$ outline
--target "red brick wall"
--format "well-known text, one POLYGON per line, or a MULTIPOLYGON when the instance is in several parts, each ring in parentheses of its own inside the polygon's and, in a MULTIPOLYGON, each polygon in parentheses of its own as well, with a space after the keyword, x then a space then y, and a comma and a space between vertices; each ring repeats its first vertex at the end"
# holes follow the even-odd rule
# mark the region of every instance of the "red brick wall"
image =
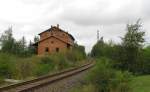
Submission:
POLYGON ((49 53, 56 52, 56 48, 59 48, 59 51, 61 51, 67 48, 67 44, 69 43, 70 45, 74 45, 74 41, 73 40, 68 34, 68 33, 65 32, 60 30, 58 27, 52 27, 50 30, 52 31, 47 31, 40 34, 40 42, 38 44, 38 54, 41 55, 47 53, 49 53), (48 52, 46 52, 46 47, 48 50, 48 52))
POLYGON ((65 32, 61 31, 57 28, 53 28, 53 30, 52 31, 48 31, 44 32, 41 34, 40 35, 40 40, 46 39, 46 38, 51 36, 52 35, 57 37, 64 41, 69 43, 73 45, 74 42, 69 35, 65 32))
POLYGON ((38 55, 42 55, 46 53, 45 49, 46 50, 47 47, 49 49, 48 53, 56 52, 56 48, 59 48, 59 51, 61 51, 65 49, 67 49, 67 43, 65 43, 54 37, 50 37, 50 38, 43 41, 39 42, 38 47, 38 55))
POLYGON ((40 40, 42 40, 50 36, 49 31, 45 31, 47 32, 43 32, 41 35, 40 33, 40 40))
POLYGON ((68 34, 62 31, 58 31, 60 30, 56 31, 50 31, 50 33, 49 34, 59 38, 64 41, 69 43, 73 45, 74 42, 68 34))

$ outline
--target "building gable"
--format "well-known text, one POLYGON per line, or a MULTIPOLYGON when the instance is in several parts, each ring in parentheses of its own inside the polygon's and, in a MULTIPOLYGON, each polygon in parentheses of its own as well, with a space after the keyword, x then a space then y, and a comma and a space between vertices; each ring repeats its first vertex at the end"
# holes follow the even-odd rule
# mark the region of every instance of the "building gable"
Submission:
POLYGON ((45 53, 48 52, 48 53, 61 51, 61 50, 65 49, 69 49, 72 48, 73 44, 74 46, 74 39, 72 35, 67 32, 66 32, 58 27, 60 26, 59 25, 55 26, 51 26, 51 28, 39 34, 40 36, 40 41, 34 45, 38 46, 38 54, 40 55, 45 53))
POLYGON ((48 52, 49 53, 61 51, 65 49, 65 48, 69 48, 67 46, 69 45, 65 42, 64 42, 61 40, 55 37, 49 37, 48 39, 44 40, 39 43, 38 48, 41 48, 39 49, 38 50, 38 54, 42 54, 48 52))

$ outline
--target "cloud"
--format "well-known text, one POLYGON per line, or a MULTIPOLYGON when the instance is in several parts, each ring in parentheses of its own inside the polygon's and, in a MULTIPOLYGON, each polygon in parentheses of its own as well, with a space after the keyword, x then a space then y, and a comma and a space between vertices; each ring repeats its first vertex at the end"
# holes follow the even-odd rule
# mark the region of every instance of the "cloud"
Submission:
POLYGON ((141 17, 141 9, 140 0, 136 0, 136 3, 135 0, 128 0, 124 1, 116 0, 110 1, 112 0, 96 0, 92 2, 90 1, 92 0, 86 0, 89 2, 86 2, 83 0, 83 3, 82 1, 80 5, 78 1, 79 0, 72 2, 71 4, 65 5, 63 14, 62 15, 62 19, 67 19, 65 20, 71 21, 77 24, 82 25, 88 26, 91 25, 105 25, 116 24, 125 23, 129 21, 130 20, 134 20, 141 17))
POLYGON ((52 25, 60 24, 60 27, 73 35, 78 43, 86 46, 86 51, 88 52, 90 51, 92 46, 94 45, 97 40, 96 38, 96 34, 97 30, 100 30, 100 36, 104 36, 104 40, 108 41, 110 39, 114 40, 116 43, 120 42, 120 38, 119 37, 124 35, 126 31, 125 32, 126 24, 129 23, 133 23, 139 18, 141 18, 143 22, 143 26, 145 31, 146 31, 146 35, 145 37, 147 42, 150 41, 149 38, 150 32, 147 30, 150 30, 150 7, 149 9, 150 1, 148 0, 1 0, 0 3, 0 34, 10 26, 12 25, 13 27, 13 33, 15 38, 19 40, 22 36, 26 37, 28 41, 33 39, 34 36, 43 31, 47 29, 52 25))

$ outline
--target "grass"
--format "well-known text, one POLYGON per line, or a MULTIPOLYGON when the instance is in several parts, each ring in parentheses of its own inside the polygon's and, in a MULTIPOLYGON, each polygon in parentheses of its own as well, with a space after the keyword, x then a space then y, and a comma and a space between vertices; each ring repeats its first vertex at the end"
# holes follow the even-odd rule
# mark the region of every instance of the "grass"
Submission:
POLYGON ((150 92, 150 75, 146 75, 144 76, 139 76, 134 78, 131 82, 131 88, 133 89, 132 92, 150 92))
POLYGON ((97 91, 95 86, 91 84, 87 84, 89 85, 81 85, 70 90, 72 91, 69 92, 99 92, 97 91))

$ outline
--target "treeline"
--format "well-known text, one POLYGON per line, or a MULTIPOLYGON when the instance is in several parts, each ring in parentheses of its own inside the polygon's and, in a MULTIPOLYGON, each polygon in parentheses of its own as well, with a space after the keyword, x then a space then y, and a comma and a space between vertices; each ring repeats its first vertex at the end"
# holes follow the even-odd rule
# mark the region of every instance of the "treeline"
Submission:
POLYGON ((96 63, 94 68, 89 72, 87 77, 86 78, 86 82, 78 87, 72 90, 72 92, 132 92, 132 88, 130 86, 130 81, 131 81, 133 77, 141 75, 146 75, 150 74, 150 46, 146 46, 144 45, 145 39, 144 40, 145 33, 142 29, 142 26, 139 19, 135 24, 127 24, 126 29, 127 31, 125 35, 121 38, 122 42, 118 44, 112 42, 114 41, 105 42, 103 39, 103 37, 101 37, 101 39, 97 41, 98 42, 94 45, 90 54, 91 57, 95 59, 96 63))
POLYGON ((12 33, 12 28, 10 28, 7 30, 1 35, 0 40, 1 44, 0 57, 0 83, 2 83, 3 79, 7 78, 14 79, 19 79, 23 80, 37 77, 45 75, 51 73, 57 72, 70 67, 74 67, 83 64, 81 63, 85 63, 86 55, 84 46, 81 46, 76 43, 72 50, 67 51, 63 51, 58 53, 54 53, 50 55, 41 56, 37 56, 36 53, 36 48, 33 47, 32 44, 37 42, 39 40, 38 37, 35 37, 33 42, 30 41, 29 45, 28 46, 24 36, 22 39, 17 41, 13 36, 12 33))
POLYGON ((39 38, 36 36, 35 35, 34 40, 32 43, 31 40, 28 46, 27 43, 27 42, 24 36, 19 40, 17 41, 13 36, 12 31, 12 27, 9 28, 3 32, 0 38, 1 48, 0 52, 5 53, 11 54, 23 57, 32 56, 30 55, 36 54, 36 50, 34 46, 31 44, 38 42, 39 38))
POLYGON ((91 53, 91 56, 95 58, 106 57, 112 60, 113 64, 114 64, 114 68, 124 70, 126 70, 135 74, 150 74, 150 55, 150 46, 146 46, 144 45, 145 39, 144 40, 145 32, 141 30, 142 28, 142 26, 139 20, 134 24, 127 24, 126 30, 127 28, 127 33, 121 38, 122 42, 120 44, 116 44, 111 41, 107 43, 103 41, 103 38, 100 39, 94 46, 91 53))

